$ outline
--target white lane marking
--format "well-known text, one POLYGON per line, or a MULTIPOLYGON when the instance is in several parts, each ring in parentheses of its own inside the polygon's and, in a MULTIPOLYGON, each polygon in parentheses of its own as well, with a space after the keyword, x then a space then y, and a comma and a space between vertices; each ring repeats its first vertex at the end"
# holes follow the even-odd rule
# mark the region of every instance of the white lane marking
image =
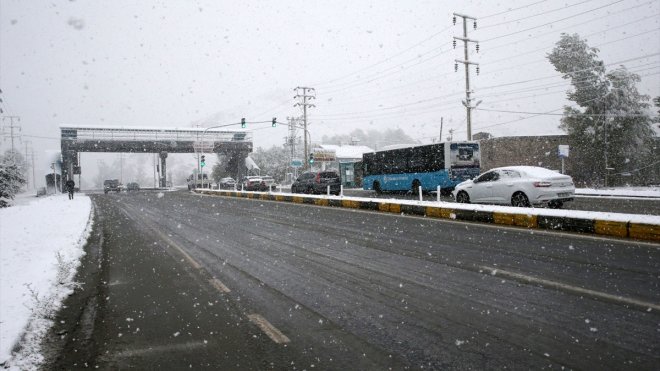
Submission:
POLYGON ((219 280, 215 278, 212 279, 208 281, 211 283, 212 287, 213 286, 219 291, 222 293, 227 293, 231 292, 231 290, 219 280))
POLYGON ((154 346, 150 346, 146 348, 138 349, 129 349, 121 351, 111 355, 111 358, 125 358, 142 356, 147 354, 158 353, 167 353, 173 351, 185 351, 207 346, 207 344, 203 342, 199 341, 200 342, 189 342, 180 344, 164 345, 154 346))
POLYGON ((556 290, 569 292, 575 294, 587 296, 625 305, 630 305, 646 311, 651 309, 660 310, 660 305, 639 300, 610 294, 598 291, 583 288, 559 282, 539 278, 523 274, 486 266, 479 266, 480 269, 487 272, 491 275, 505 277, 525 283, 535 284, 556 289, 556 290))
MULTIPOLYGON (((170 245, 179 251, 183 255, 184 259, 188 261, 195 269, 202 269, 202 266, 198 263, 176 243, 164 233, 154 224, 145 219, 138 222, 145 224, 148 227, 161 238, 167 242, 170 245)), ((130 215, 127 210, 123 209, 119 209, 130 219, 137 220, 130 215)), ((132 208, 130 205, 126 207, 132 208)))
MULTIPOLYGON (((170 245, 180 252, 180 254, 183 255, 184 259, 188 261, 195 269, 202 269, 202 266, 194 259, 181 247, 164 233, 152 225, 151 224, 151 229, 170 245)), ((149 222, 144 224, 150 224, 149 222)))
POLYGON ((247 316, 250 320, 250 321, 257 325, 268 337, 276 343, 281 344, 290 342, 289 338, 286 336, 276 328, 263 317, 258 314, 251 314, 247 316))

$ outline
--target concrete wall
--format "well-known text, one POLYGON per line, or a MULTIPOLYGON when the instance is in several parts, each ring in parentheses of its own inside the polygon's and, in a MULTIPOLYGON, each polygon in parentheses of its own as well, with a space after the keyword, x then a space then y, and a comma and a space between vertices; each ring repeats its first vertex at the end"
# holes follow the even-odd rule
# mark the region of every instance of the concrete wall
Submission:
MULTIPOLYGON (((482 172, 496 167, 520 165, 539 166, 555 170, 561 170, 561 160, 558 156, 558 146, 562 144, 569 144, 567 135, 558 135, 554 136, 535 136, 503 137, 493 138, 480 141, 481 147, 482 172)), ((565 160, 565 169, 567 174, 571 175, 573 169, 570 157, 565 160)))
MULTIPOLYGON (((561 170, 561 160, 558 156, 558 145, 567 143, 571 148, 570 156, 565 161, 565 173, 576 178, 581 178, 578 173, 581 165, 574 155, 573 147, 569 141, 567 135, 552 135, 550 136, 536 136, 502 137, 480 140, 482 161, 481 166, 482 172, 496 167, 520 165, 539 166, 554 170, 561 170)), ((628 176, 612 175, 608 182, 610 186, 637 185, 643 186, 660 184, 660 163, 651 163, 643 169, 628 176)), ((660 138, 657 138, 654 148, 656 159, 660 159, 660 138)), ((595 184, 579 184, 579 186, 595 186, 595 184)))

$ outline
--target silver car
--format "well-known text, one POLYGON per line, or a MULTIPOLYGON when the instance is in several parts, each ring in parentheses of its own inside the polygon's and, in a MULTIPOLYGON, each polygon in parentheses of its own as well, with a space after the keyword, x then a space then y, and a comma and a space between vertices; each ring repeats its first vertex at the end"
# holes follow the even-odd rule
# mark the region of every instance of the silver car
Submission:
POLYGON ((575 195, 575 187, 571 177, 542 167, 524 166, 512 166, 492 169, 482 174, 477 178, 463 182, 457 185, 452 193, 456 201, 460 203, 480 203, 501 204, 522 207, 527 207, 541 205, 547 205, 552 208, 561 208, 564 202, 573 200, 575 195))

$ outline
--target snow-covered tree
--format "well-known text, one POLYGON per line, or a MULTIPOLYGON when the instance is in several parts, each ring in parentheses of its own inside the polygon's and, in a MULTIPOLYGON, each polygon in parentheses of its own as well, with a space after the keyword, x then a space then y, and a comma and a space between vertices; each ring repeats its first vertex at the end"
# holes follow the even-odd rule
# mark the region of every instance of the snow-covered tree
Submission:
POLYGON ((5 207, 9 206, 9 201, 13 199, 20 189, 26 180, 21 170, 15 162, 11 158, 3 157, 0 162, 0 207, 5 207))
POLYGON ((401 129, 388 129, 383 131, 375 130, 369 130, 366 132, 361 129, 355 129, 349 134, 338 134, 330 137, 328 136, 323 136, 322 139, 323 144, 334 144, 338 145, 343 144, 350 144, 356 138, 359 142, 357 144, 367 146, 373 149, 381 148, 388 145, 399 144, 410 144, 418 142, 409 136, 401 129))
POLYGON ((270 175, 278 182, 282 182, 286 177, 287 171, 290 171, 290 154, 284 146, 274 146, 269 149, 257 148, 250 156, 260 168, 262 175, 270 175))
POLYGON ((607 74, 603 61, 598 58, 599 50, 588 46, 587 42, 576 35, 563 34, 548 58, 558 72, 563 73, 563 78, 571 81, 572 87, 567 96, 577 107, 565 106, 560 128, 567 132, 573 145, 572 156, 579 165, 580 172, 573 175, 576 180, 594 184, 600 183, 606 178, 607 168, 614 169, 610 174, 633 173, 649 164, 653 155, 653 134, 649 112, 649 96, 639 94, 635 84, 640 81, 640 77, 622 66, 607 74))

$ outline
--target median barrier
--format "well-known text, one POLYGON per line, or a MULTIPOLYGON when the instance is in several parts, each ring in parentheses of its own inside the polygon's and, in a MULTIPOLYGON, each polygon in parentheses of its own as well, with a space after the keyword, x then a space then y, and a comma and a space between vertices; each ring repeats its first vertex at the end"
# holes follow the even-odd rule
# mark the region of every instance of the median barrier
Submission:
POLYGON ((526 210, 517 211, 513 210, 505 212, 473 209, 469 206, 480 206, 474 205, 457 204, 453 207, 419 205, 408 202, 394 202, 390 199, 386 200, 363 200, 353 198, 279 194, 256 192, 249 192, 214 190, 193 190, 200 194, 296 203, 328 207, 338 207, 390 213, 424 216, 434 218, 496 224, 529 228, 575 232, 652 241, 660 241, 660 224, 613 220, 605 220, 589 217, 584 218, 543 214, 543 209, 536 209, 533 215, 526 210))
POLYGON ((589 233, 595 233, 594 223, 594 219, 585 219, 540 215, 538 217, 538 227, 542 229, 548 229, 565 231, 589 233))

